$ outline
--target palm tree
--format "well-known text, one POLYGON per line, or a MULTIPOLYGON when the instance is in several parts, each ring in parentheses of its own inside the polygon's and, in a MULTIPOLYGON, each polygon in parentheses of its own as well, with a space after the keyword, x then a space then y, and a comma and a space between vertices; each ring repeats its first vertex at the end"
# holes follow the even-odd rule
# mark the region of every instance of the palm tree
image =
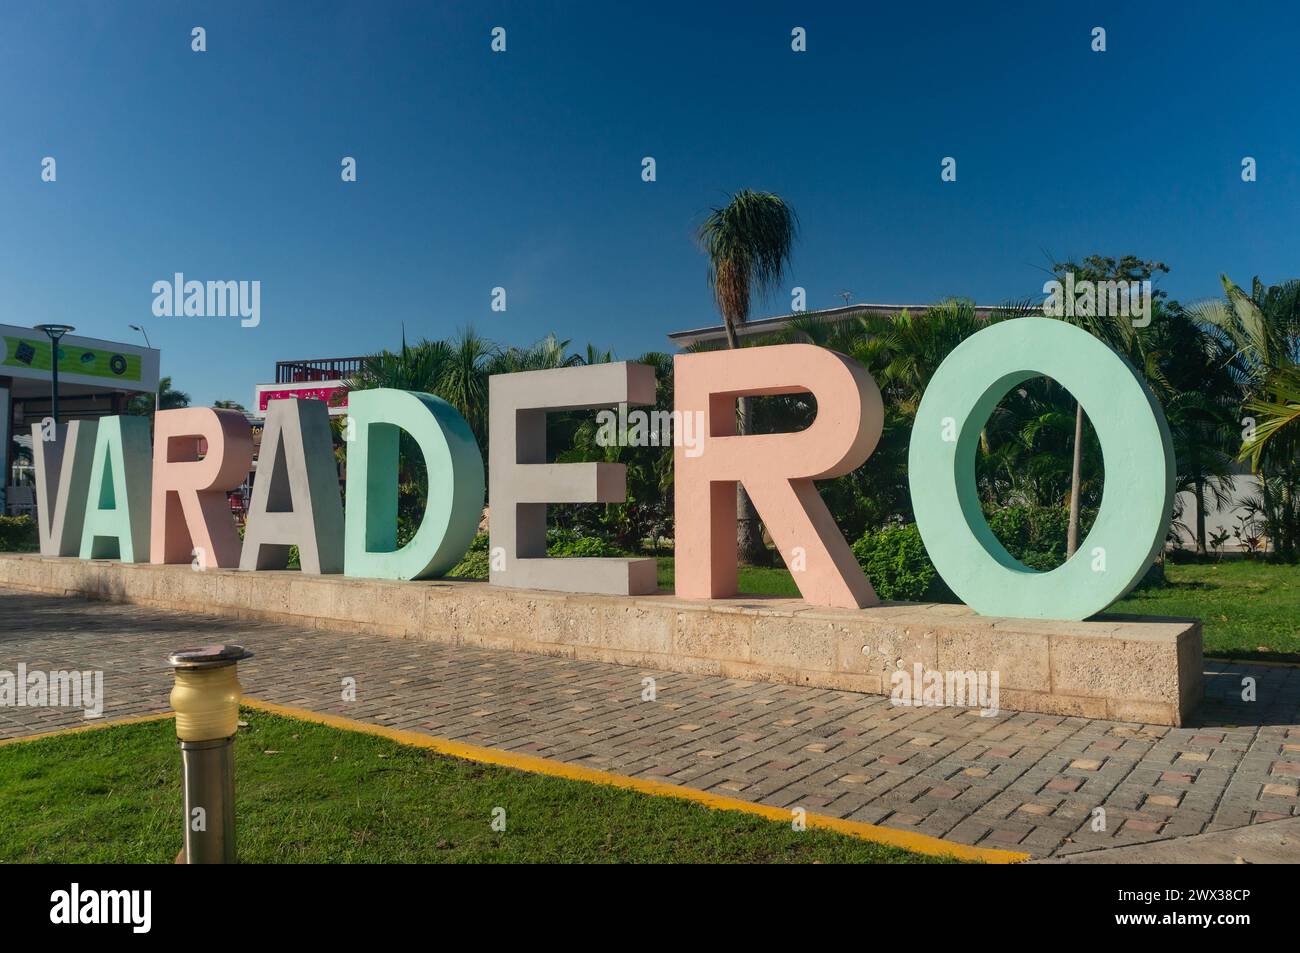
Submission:
POLYGON ((1256 472, 1267 457, 1281 463, 1294 463, 1300 446, 1300 362, 1300 280, 1266 288, 1256 276, 1249 296, 1224 275, 1221 279, 1231 308, 1230 314, 1221 310, 1213 313, 1213 323, 1225 331, 1236 346, 1246 388, 1246 410, 1259 414, 1265 419, 1256 422, 1253 435, 1245 440, 1240 452, 1240 460, 1250 459, 1256 472))
MULTIPOLYGON (((408 346, 403 329, 400 349, 396 352, 386 350, 364 359, 356 376, 343 382, 348 390, 386 388, 436 394, 438 383, 451 359, 451 350, 445 342, 424 340, 408 346)), ((398 510, 409 512, 416 505, 422 507, 427 489, 422 458, 409 435, 404 432, 399 437, 399 481, 401 497, 398 510)))
MULTIPOLYGON (((157 409, 164 410, 183 408, 190 406, 191 398, 189 394, 173 388, 171 376, 160 378, 157 393, 157 409)), ((138 394, 130 398, 127 407, 127 415, 152 417, 155 409, 155 395, 138 394)))
POLYGON ((1300 364, 1291 361, 1270 369, 1262 388, 1263 396, 1248 403, 1245 409, 1262 417, 1256 424, 1254 435, 1243 443, 1241 454, 1250 458, 1256 470, 1263 455, 1296 457, 1296 446, 1300 444, 1300 364))
POLYGON ((423 392, 434 392, 437 382, 450 358, 450 349, 445 342, 422 340, 413 346, 408 345, 403 332, 400 350, 396 352, 386 350, 364 359, 356 376, 345 381, 345 386, 350 390, 385 388, 423 392))
POLYGON ((1180 524, 1194 539, 1197 554, 1206 556, 1210 553, 1205 520, 1211 503, 1220 511, 1231 505, 1234 469, 1232 451, 1238 430, 1240 391, 1225 366, 1225 356, 1217 339, 1191 313, 1176 303, 1155 303, 1152 323, 1141 336, 1135 335, 1127 358, 1139 369, 1162 404, 1171 434, 1176 462, 1175 493, 1192 495, 1196 511, 1190 524, 1180 524))
POLYGON ((488 392, 489 364, 500 349, 496 345, 469 327, 458 332, 457 336, 445 342, 439 342, 445 350, 445 356, 432 384, 432 392, 456 408, 466 420, 481 446, 487 447, 488 392))
MULTIPOLYGON (((599 363, 602 361, 589 359, 600 353, 590 343, 586 347, 587 360, 580 354, 569 352, 570 340, 559 340, 554 333, 528 347, 514 346, 498 350, 490 364, 490 374, 499 374, 577 366, 587 363, 599 363)), ((606 362, 612 359, 609 352, 604 352, 606 362)))
POLYGON ((1263 516, 1277 556, 1293 559, 1300 551, 1300 432, 1300 342, 1300 280, 1267 287, 1256 276, 1249 295, 1225 275, 1220 276, 1226 300, 1205 302, 1193 309, 1194 316, 1213 334, 1226 357, 1224 364, 1242 391, 1242 412, 1260 415, 1246 431, 1237 459, 1250 461, 1252 470, 1260 477, 1261 496, 1255 507, 1263 516))
MULTIPOLYGON (((712 209, 698 231, 698 240, 708 259, 708 280, 723 321, 729 348, 739 348, 738 328, 749 319, 752 298, 766 296, 779 287, 786 276, 798 227, 797 216, 791 207, 776 194, 745 189, 734 194, 725 206, 712 209)), ((743 486, 738 485, 738 547, 740 558, 745 562, 762 564, 770 562, 770 555, 763 544, 756 511, 743 486)), ((742 396, 738 401, 738 434, 751 433, 750 399, 742 396)))
MULTIPOLYGON (((1142 260, 1129 254, 1117 260, 1110 256, 1091 255, 1080 264, 1068 261, 1055 263, 1051 270, 1063 282, 1067 273, 1073 273, 1076 281, 1106 282, 1111 281, 1138 282, 1149 281, 1155 272, 1169 272, 1164 263, 1142 260)), ((1059 318, 1088 332, 1121 353, 1132 349, 1136 335, 1130 320, 1114 314, 1077 315, 1071 306, 1070 314, 1059 318)), ((1072 446, 1072 468, 1066 554, 1071 557, 1078 548, 1080 522, 1084 436, 1084 413, 1080 403, 1075 400, 1075 425, 1072 446)), ((1094 311, 1108 310, 1097 306, 1094 311)), ((1156 297, 1162 296, 1162 292, 1155 292, 1156 297)))
POLYGON ((938 367, 957 345, 984 327, 972 300, 952 298, 927 308, 917 316, 907 311, 885 317, 874 316, 861 320, 865 336, 848 354, 867 361, 866 366, 878 365, 880 385, 888 390, 893 401, 910 416, 914 417, 922 396, 938 367))

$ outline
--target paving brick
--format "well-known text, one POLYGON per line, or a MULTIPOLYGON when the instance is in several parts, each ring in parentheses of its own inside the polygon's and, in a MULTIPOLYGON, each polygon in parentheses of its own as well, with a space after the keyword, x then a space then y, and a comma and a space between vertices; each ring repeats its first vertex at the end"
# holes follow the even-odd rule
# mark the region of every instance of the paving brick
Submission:
POLYGON ((1080 786, 1081 782, 1075 779, 1063 778, 1055 778, 1045 784, 1045 789, 1056 792, 1067 793, 1075 792, 1080 786))
MULTIPOLYGON (((1003 711, 988 719, 966 710, 890 706, 887 699, 799 686, 680 674, 610 664, 155 610, 114 603, 95 603, 0 589, 0 668, 104 670, 107 719, 167 710, 172 677, 163 659, 171 650, 198 641, 239 641, 257 653, 239 672, 247 694, 263 700, 690 786, 748 800, 921 831, 964 843, 1021 849, 1042 856, 1300 816, 1300 670, 1251 666, 1262 700, 1252 705, 1238 700, 1242 667, 1216 664, 1207 676, 1207 699, 1193 726, 1181 729, 1003 711), (357 701, 340 700, 340 679, 357 678, 357 701), (657 701, 641 701, 642 677, 656 679, 657 701), (1108 831, 1091 831, 1094 809, 1106 809, 1108 831)), ((0 738, 83 724, 79 710, 0 708, 0 738)))

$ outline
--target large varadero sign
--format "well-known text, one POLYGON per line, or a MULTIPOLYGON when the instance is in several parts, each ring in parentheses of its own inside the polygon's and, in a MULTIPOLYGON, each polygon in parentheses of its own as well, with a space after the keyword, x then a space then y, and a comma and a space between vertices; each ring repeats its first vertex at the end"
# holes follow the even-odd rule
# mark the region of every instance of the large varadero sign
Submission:
MULTIPOLYGON (((243 414, 209 408, 158 412, 152 448, 145 418, 115 417, 58 428, 49 441, 34 427, 42 554, 250 570, 285 568, 290 545, 299 547, 303 572, 397 579, 437 578, 458 563, 476 533, 486 493, 482 456, 469 426, 451 405, 429 394, 379 389, 350 395, 346 509, 340 500, 325 403, 295 399, 270 401, 251 509, 241 542, 224 498, 247 474, 253 450, 243 414), (398 445, 401 432, 417 443, 429 473, 428 507, 412 540, 396 546, 398 445)), ((1137 584, 1163 543, 1173 506, 1174 458, 1165 416, 1141 377, 1122 357, 1082 330, 1045 317, 992 324, 958 346, 941 365, 924 394, 910 439, 909 480, 919 530, 937 569, 955 593, 983 615, 1080 620, 1104 609, 1137 584), (1101 438, 1107 474, 1098 518, 1076 555, 1051 572, 1034 572, 1015 560, 990 532, 975 489, 975 459, 981 431, 1000 398, 1024 381, 1042 374, 1058 381, 1079 399, 1101 438)), ((696 600, 737 595, 736 486, 743 483, 807 602, 858 609, 879 602, 815 488, 815 481, 851 472, 869 457, 882 433, 882 395, 868 371, 845 355, 811 345, 793 344, 676 356, 673 421, 702 420, 698 441, 675 447, 676 595, 696 600), (814 395, 818 413, 809 428, 791 434, 736 435, 736 398, 798 392, 814 395)), ((489 381, 491 583, 505 586, 632 595, 655 591, 654 560, 546 557, 546 506, 553 503, 620 502, 625 496, 625 469, 620 463, 547 463, 546 413, 655 402, 655 375, 648 365, 616 363, 496 376, 489 381)))

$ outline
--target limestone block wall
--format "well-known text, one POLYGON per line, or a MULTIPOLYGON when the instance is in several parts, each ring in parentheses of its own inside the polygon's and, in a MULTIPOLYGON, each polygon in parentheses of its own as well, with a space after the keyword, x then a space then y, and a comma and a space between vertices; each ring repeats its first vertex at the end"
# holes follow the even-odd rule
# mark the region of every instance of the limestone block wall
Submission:
POLYGON ((296 571, 247 572, 0 553, 0 586, 277 622, 312 628, 349 630, 726 677, 791 683, 874 694, 890 694, 892 673, 920 664, 927 671, 998 672, 1001 709, 1180 726, 1203 696, 1200 621, 1113 615, 1081 623, 980 617, 961 605, 897 603, 864 609, 813 609, 800 600, 759 597, 690 602, 668 594, 625 596, 563 593, 498 587, 474 581, 396 581, 305 575, 296 571))

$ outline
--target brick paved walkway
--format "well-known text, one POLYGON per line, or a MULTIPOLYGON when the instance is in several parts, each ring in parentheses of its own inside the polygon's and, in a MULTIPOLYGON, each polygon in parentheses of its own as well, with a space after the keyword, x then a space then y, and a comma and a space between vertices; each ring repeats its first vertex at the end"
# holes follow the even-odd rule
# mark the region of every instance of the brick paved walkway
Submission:
MULTIPOLYGON (((173 649, 206 642, 238 641, 258 655, 240 668, 246 693, 264 700, 719 792, 736 797, 927 833, 970 844, 1019 849, 1042 856, 1226 829, 1300 814, 1300 668, 1212 665, 1207 673, 1207 698, 1192 726, 1179 729, 1012 712, 986 718, 966 709, 899 709, 883 697, 663 672, 613 665, 208 617, 0 589, 0 670, 103 669, 107 719, 165 710, 171 679, 164 657, 173 649), (356 678, 357 702, 342 702, 342 678, 356 678), (1255 679, 1257 702, 1242 702, 1242 678, 1255 679), (1093 809, 1105 808, 1105 831, 1093 832, 1093 809), (642 701, 645 678, 655 679, 656 701, 642 701)), ((84 723, 80 710, 0 708, 0 738, 84 723)))

